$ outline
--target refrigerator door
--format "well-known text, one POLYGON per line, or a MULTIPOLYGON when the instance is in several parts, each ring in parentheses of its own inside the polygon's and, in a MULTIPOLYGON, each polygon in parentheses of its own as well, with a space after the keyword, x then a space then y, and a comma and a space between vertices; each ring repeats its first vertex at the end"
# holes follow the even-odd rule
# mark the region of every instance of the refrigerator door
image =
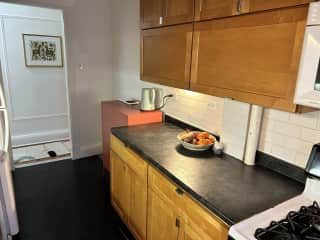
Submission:
POLYGON ((19 228, 15 200, 14 188, 12 179, 10 157, 8 152, 10 152, 9 145, 10 137, 9 132, 8 117, 6 109, 0 109, 0 202, 3 218, 5 225, 6 231, 11 235, 15 235, 19 232, 19 228))

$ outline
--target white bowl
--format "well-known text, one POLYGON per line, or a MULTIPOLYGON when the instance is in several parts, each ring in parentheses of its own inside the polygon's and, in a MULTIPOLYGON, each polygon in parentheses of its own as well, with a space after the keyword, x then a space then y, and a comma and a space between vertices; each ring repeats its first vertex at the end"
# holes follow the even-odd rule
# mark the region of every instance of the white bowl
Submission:
MULTIPOLYGON (((196 145, 183 141, 181 137, 182 137, 183 134, 185 134, 185 132, 181 132, 183 133, 178 134, 177 138, 180 143, 181 143, 183 147, 189 150, 194 151, 205 151, 211 148, 212 148, 213 144, 214 143, 207 145, 196 145)), ((192 131, 195 133, 199 133, 199 131, 192 131)), ((210 135, 213 137, 215 136, 210 135)))

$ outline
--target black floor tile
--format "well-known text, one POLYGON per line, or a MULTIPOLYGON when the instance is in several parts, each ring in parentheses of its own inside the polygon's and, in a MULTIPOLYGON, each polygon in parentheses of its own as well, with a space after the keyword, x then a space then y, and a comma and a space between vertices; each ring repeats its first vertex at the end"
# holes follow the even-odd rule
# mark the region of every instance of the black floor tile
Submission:
POLYGON ((103 240, 118 240, 127 239, 121 235, 122 231, 127 232, 117 215, 114 211, 110 204, 110 194, 108 180, 102 173, 102 164, 100 158, 93 157, 74 161, 69 160, 18 169, 14 172, 14 178, 18 215, 20 226, 20 235, 15 239, 24 240, 86 240, 90 239, 103 240), (119 228, 123 228, 120 232, 119 228))

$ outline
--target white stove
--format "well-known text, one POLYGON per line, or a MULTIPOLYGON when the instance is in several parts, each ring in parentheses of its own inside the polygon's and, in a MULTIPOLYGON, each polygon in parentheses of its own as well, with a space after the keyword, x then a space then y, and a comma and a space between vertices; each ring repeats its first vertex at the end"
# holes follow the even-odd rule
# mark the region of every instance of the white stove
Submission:
POLYGON ((262 240, 266 239, 271 240, 275 239, 286 240, 292 240, 309 239, 313 240, 320 239, 320 209, 318 205, 320 202, 320 145, 318 144, 313 147, 306 171, 308 174, 304 192, 300 195, 254 216, 231 227, 228 235, 235 240, 262 240))

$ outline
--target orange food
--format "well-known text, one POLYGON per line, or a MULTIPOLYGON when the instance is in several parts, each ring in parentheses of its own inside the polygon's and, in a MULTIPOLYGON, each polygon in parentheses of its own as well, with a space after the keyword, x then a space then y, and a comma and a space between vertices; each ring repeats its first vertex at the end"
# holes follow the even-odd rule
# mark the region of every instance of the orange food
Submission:
POLYGON ((201 139, 197 141, 197 145, 209 145, 213 142, 209 139, 201 139))
POLYGON ((181 136, 181 139, 186 142, 196 145, 209 145, 214 143, 216 139, 215 138, 215 137, 206 132, 193 132, 187 129, 185 133, 181 136))
POLYGON ((196 137, 198 139, 208 139, 210 135, 208 134, 210 133, 204 132, 200 132, 202 133, 198 133, 196 137))

